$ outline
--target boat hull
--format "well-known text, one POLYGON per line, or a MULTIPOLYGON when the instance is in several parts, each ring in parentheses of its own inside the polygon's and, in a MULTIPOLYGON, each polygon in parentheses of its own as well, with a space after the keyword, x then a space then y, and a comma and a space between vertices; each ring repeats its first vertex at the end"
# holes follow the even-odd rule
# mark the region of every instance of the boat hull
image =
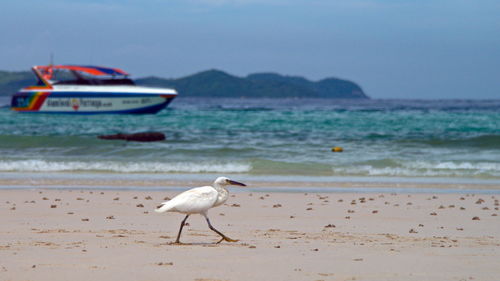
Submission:
POLYGON ((153 114, 165 108, 176 96, 175 94, 142 93, 126 92, 121 93, 117 92, 113 93, 109 92, 73 92, 69 91, 65 92, 61 91, 56 92, 48 91, 22 91, 13 96, 11 102, 11 109, 18 112, 39 113, 85 114, 153 114))

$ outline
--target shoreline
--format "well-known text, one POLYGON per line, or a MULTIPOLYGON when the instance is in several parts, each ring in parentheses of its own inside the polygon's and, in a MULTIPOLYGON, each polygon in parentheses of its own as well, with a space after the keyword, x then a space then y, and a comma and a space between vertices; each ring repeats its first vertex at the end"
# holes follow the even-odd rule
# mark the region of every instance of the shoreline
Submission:
MULTIPOLYGON (((482 188, 477 186, 469 186, 466 188, 437 188, 415 187, 317 187, 299 188, 277 187, 260 187, 256 188, 248 187, 244 189, 240 189, 229 187, 230 192, 237 193, 312 193, 337 194, 345 193, 358 194, 390 194, 394 193, 405 194, 459 194, 496 195, 500 195, 500 189, 489 189, 486 187, 482 188)), ((195 186, 177 187, 154 186, 142 187, 132 186, 128 187, 118 186, 47 186, 40 185, 34 186, 8 186, 4 187, 0 186, 0 190, 42 190, 93 191, 127 191, 150 192, 175 192, 179 193, 195 186)), ((196 186, 202 186, 201 184, 196 186)))
MULTIPOLYGON (((326 193, 343 193, 347 192, 358 193, 389 193, 393 192, 404 193, 464 193, 500 194, 500 180, 490 179, 460 178, 430 178, 426 177, 420 178, 374 177, 329 177, 289 176, 273 175, 269 176, 241 174, 231 174, 227 176, 246 183, 248 187, 244 189, 230 189, 236 192, 273 192, 298 193, 303 192, 326 193)), ((210 184, 219 175, 211 174, 115 174, 93 173, 7 173, 0 173, 0 190, 7 189, 41 189, 124 190, 149 191, 181 191, 188 188, 210 184)))

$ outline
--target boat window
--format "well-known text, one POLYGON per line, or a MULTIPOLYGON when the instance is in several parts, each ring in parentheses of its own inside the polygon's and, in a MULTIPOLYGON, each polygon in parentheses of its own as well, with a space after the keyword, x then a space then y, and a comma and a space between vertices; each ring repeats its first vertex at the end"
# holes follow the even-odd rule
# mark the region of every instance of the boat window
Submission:
POLYGON ((136 85, 131 79, 119 77, 120 78, 99 78, 79 72, 75 71, 58 70, 54 72, 54 74, 51 80, 53 85, 136 85))
POLYGON ((75 80, 57 81, 52 84, 56 85, 135 85, 135 83, 130 79, 81 79, 77 79, 75 80))

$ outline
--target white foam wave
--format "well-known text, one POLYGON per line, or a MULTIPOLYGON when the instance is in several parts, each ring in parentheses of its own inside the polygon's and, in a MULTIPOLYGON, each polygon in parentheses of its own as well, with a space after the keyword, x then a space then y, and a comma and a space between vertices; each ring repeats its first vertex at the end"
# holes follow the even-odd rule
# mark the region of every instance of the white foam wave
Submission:
POLYGON ((94 162, 72 161, 57 161, 35 160, 4 160, 0 162, 0 171, 9 172, 53 172, 76 171, 89 171, 108 172, 131 173, 176 173, 213 173, 217 172, 236 173, 250 172, 252 165, 245 163, 199 162, 196 163, 188 162, 162 163, 164 162, 122 162, 116 161, 94 162))
POLYGON ((340 174, 360 175, 381 176, 459 176, 463 177, 472 176, 483 176, 500 177, 500 163, 486 162, 480 162, 476 163, 468 162, 453 162, 449 161, 445 162, 434 162, 419 161, 415 162, 405 162, 399 163, 400 167, 378 167, 371 165, 357 165, 346 167, 332 167, 333 173, 340 174))
POLYGON ((447 162, 432 163, 422 162, 417 162, 412 165, 417 168, 422 168, 426 169, 426 168, 446 170, 472 170, 495 171, 500 171, 500 163, 482 162, 475 163, 467 162, 462 162, 458 163, 449 161, 447 162))

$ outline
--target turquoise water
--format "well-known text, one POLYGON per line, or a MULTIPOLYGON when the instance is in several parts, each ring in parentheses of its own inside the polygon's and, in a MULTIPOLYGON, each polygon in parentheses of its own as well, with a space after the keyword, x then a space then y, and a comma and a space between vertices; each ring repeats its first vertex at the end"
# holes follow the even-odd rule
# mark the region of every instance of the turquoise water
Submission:
POLYGON ((185 173, 189 174, 212 173, 262 175, 425 177, 446 177, 500 179, 500 100, 480 101, 436 101, 380 100, 359 101, 315 100, 183 99, 178 97, 169 108, 155 115, 97 115, 93 116, 75 115, 23 114, 0 108, 0 172, 70 172, 131 173, 185 173), (152 143, 137 143, 96 139, 98 135, 105 134, 142 132, 157 131, 166 133, 167 141, 152 143), (329 150, 334 146, 344 147, 344 153, 334 153, 329 150))

